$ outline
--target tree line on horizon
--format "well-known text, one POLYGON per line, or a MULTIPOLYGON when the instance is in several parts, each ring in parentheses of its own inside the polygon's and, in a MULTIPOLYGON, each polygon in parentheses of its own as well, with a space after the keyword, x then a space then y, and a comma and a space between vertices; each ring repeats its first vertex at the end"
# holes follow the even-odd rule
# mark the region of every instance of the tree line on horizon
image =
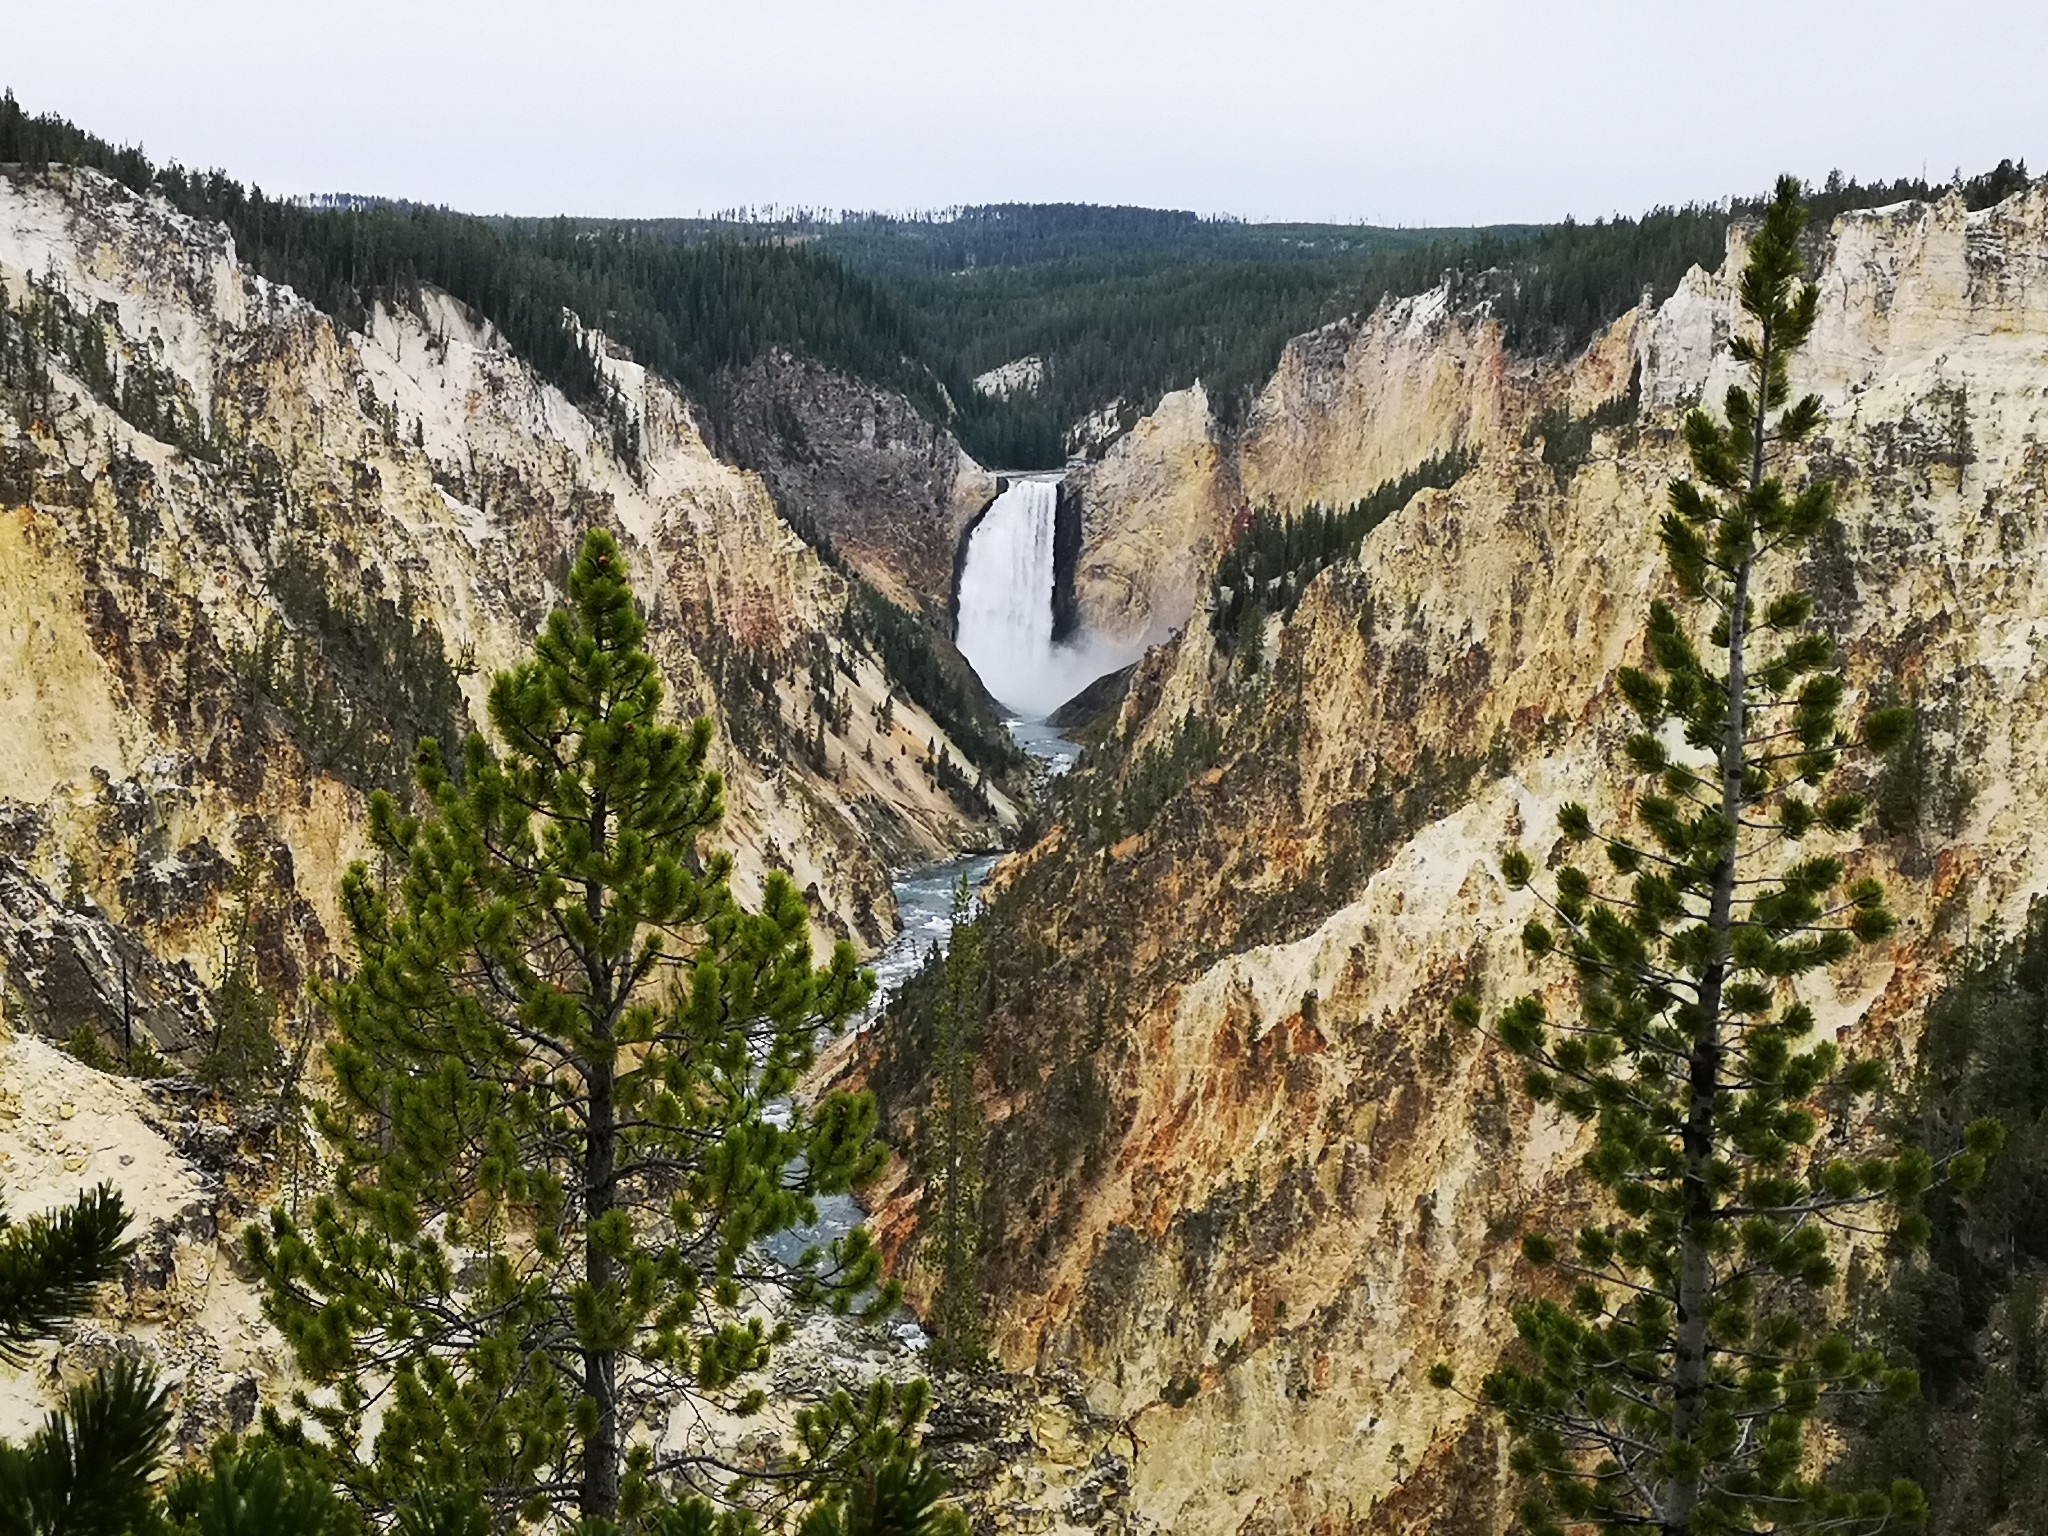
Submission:
MULTIPOLYGON (((1115 403, 1148 411, 1163 393, 1202 381, 1224 423, 1235 423, 1274 370, 1287 340, 1325 323, 1448 282, 1456 305, 1487 308, 1502 323, 1509 348, 1521 355, 1573 353, 1639 301, 1662 302, 1692 266, 1717 267, 1731 219, 1760 216, 1767 198, 1731 197, 1585 221, 1443 229, 1301 224, 1253 225, 1173 211, 1066 205, 993 205, 956 210, 946 220, 870 215, 806 221, 606 220, 592 227, 636 230, 672 243, 704 242, 751 230, 760 238, 804 238, 895 289, 926 335, 961 413, 963 439, 986 463, 1048 468, 1064 458, 1076 422, 1115 403), (960 390, 975 376, 1024 355, 1044 358, 1047 376, 1039 392, 990 402, 960 390)), ((2029 184, 2024 161, 2006 160, 1980 176, 1862 182, 1833 172, 1809 197, 1817 222, 1851 210, 1959 191, 1971 209, 1987 207, 2029 184)))
MULTIPOLYGON (((28 115, 10 95, 0 96, 0 162, 83 164, 232 229, 242 259, 343 322, 358 326, 374 301, 401 302, 422 282, 445 290, 487 318, 537 370, 599 416, 619 416, 588 343, 562 322, 571 311, 703 404, 716 437, 730 375, 769 349, 785 348, 907 397, 987 465, 1024 469, 1064 463, 1077 422, 1108 407, 1148 411, 1164 393, 1202 381, 1226 424, 1239 419, 1293 335, 1449 280, 1457 303, 1486 306, 1503 323, 1510 348, 1525 354, 1573 351, 1639 300, 1665 298, 1690 266, 1718 264, 1729 218, 1758 214, 1763 200, 1735 198, 1587 222, 1445 230, 1242 223, 1168 211, 1067 205, 989 205, 944 221, 880 216, 808 222, 482 218, 364 196, 313 202, 267 195, 224 174, 153 163, 138 147, 113 145, 53 114, 28 115), (1040 390, 995 400, 974 390, 975 376, 1027 354, 1047 361, 1040 390)), ((1811 198, 1817 216, 1958 189, 1977 208, 2028 184, 2023 161, 1968 178, 1863 183, 1833 175, 1811 198)), ((622 457, 632 458, 631 423, 612 420, 622 457)))

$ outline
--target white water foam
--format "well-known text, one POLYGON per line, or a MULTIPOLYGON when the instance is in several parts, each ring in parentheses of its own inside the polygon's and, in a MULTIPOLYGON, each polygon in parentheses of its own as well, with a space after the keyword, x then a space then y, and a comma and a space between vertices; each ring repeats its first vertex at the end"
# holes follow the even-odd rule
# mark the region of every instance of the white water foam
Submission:
POLYGON ((1056 519, 1059 483, 1057 478, 1014 479, 987 510, 971 536, 958 590, 958 647, 996 700, 1028 719, 1039 720, 1101 676, 1133 660, 1138 651, 1110 646, 1087 636, 1055 644, 1053 637, 1056 519))

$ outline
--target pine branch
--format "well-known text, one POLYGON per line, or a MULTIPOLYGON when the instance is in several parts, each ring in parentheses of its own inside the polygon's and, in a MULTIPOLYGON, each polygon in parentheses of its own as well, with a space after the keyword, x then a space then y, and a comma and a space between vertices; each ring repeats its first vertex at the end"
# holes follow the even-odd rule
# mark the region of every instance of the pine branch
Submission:
POLYGON ((116 1533, 145 1527, 152 1514, 149 1482, 168 1443, 170 1416, 166 1403, 169 1390, 158 1385, 151 1368, 133 1359, 125 1359, 67 1393, 65 1402, 23 1446, 0 1445, 0 1528, 30 1532, 116 1533))
POLYGON ((57 1324, 90 1310, 96 1288, 114 1277, 136 1247, 134 1241, 122 1239, 131 1218, 121 1195, 105 1182, 56 1213, 36 1215, 19 1224, 0 1225, 0 1361, 19 1368, 30 1358, 28 1346, 50 1334, 57 1324))

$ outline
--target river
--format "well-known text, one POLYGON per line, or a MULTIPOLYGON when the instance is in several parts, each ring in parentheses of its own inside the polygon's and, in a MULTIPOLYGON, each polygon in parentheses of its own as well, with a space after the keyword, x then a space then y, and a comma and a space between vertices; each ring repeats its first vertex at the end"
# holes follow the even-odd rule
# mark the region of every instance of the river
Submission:
POLYGON ((953 897, 964 874, 971 890, 977 890, 998 857, 984 854, 928 864, 905 873, 894 882, 899 922, 899 934, 871 965, 879 985, 866 1022, 876 1019, 903 982, 918 971, 935 944, 943 954, 951 941, 953 897))
MULTIPOLYGON (((972 890, 978 887, 996 861, 997 855, 973 855, 920 866, 894 881, 900 925, 897 937, 871 964, 878 984, 874 999, 857 1027, 864 1028, 879 1018, 896 991, 922 967, 935 944, 943 955, 951 938, 953 896, 964 873, 972 890)), ((866 1214, 852 1195, 834 1193, 817 1199, 818 1221, 813 1225, 790 1228, 765 1240, 765 1247, 780 1260, 793 1263, 807 1247, 825 1245, 862 1223, 866 1214)))
MULTIPOLYGON (((975 854, 918 866, 893 881, 899 920, 899 934, 871 965, 878 984, 874 999, 858 1027, 865 1028, 879 1018, 896 991, 923 966, 935 945, 942 955, 950 943, 954 895, 964 874, 971 890, 977 890, 1000 855, 975 854)), ((767 1240, 767 1249, 789 1263, 809 1246, 826 1244, 863 1222, 865 1213, 853 1196, 841 1194, 820 1197, 817 1203, 819 1219, 815 1225, 793 1228, 767 1240)), ((1080 749, 1044 721, 1016 719, 1007 722, 1020 747, 1044 763, 1054 776, 1068 771, 1078 759, 1080 749)))

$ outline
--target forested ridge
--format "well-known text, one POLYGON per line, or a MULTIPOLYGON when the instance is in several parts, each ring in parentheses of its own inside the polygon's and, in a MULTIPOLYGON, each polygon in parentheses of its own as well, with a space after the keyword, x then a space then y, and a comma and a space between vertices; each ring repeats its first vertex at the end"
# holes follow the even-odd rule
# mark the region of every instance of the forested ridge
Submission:
POLYGON ((524 230, 441 209, 356 198, 332 208, 269 195, 219 172, 192 173, 175 164, 156 166, 139 148, 115 146, 53 115, 27 115, 10 94, 0 100, 0 163, 61 163, 94 167, 138 191, 154 190, 191 216, 225 222, 244 262, 348 325, 359 326, 373 301, 402 298, 424 282, 452 294, 495 324, 519 353, 579 404, 609 407, 602 375, 585 342, 563 319, 568 310, 688 391, 718 419, 721 375, 773 347, 787 347, 904 394, 935 415, 946 411, 934 374, 915 359, 916 335, 906 310, 880 286, 827 254, 788 243, 730 240, 679 247, 555 220, 524 230))
MULTIPOLYGON (((943 378, 960 412, 955 429, 983 462, 1017 467, 1054 466, 1065 456, 1074 424, 1111 404, 1148 411, 1163 393, 1202 381, 1224 422, 1233 422, 1270 375, 1288 339, 1322 323, 1448 282, 1460 308, 1486 307, 1503 322, 1509 347, 1524 355, 1575 351, 1638 301, 1666 299, 1689 268, 1719 264, 1730 218, 1757 216, 1762 197, 1739 197, 1583 222, 1436 230, 1305 224, 1253 224, 1174 211, 1077 205, 987 205, 920 217, 739 212, 727 218, 594 225, 687 245, 743 236, 812 242, 893 288, 921 330, 920 352, 943 378), (991 401, 972 390, 973 377, 1025 356, 1044 360, 1045 380, 1037 391, 991 401)), ((1843 211, 1960 191, 1971 208, 1986 207, 2026 185, 2025 164, 2007 161, 1978 177, 1861 183, 1834 175, 1810 197, 1818 231, 1843 211)))
MULTIPOLYGON (((477 310, 568 397, 610 419, 616 444, 629 460, 638 444, 582 337, 562 321, 568 310, 693 395, 718 435, 728 374, 768 350, 782 347, 901 394, 953 430, 981 463, 1017 469, 1062 463, 1077 422, 1108 407, 1148 411, 1163 393, 1202 381, 1225 422, 1234 421, 1271 372, 1288 339, 1326 321, 1449 281, 1460 306, 1485 306, 1503 322, 1510 347, 1524 354, 1572 351, 1639 300, 1666 298, 1689 267, 1719 262, 1729 218, 1755 214, 1762 201, 1739 198, 1585 222, 1433 230, 1309 224, 1256 224, 1169 210, 1078 205, 985 205, 920 216, 741 210, 721 218, 644 220, 485 218, 375 197, 278 198, 217 171, 195 173, 99 138, 55 115, 30 116, 10 94, 0 99, 0 162, 85 164, 231 228, 242 260, 348 324, 359 324, 370 304, 431 283, 477 310), (999 400, 976 392, 974 377, 1027 355, 1046 363, 1040 387, 999 400)), ((1974 209, 2025 186, 2025 166, 2008 161, 1978 177, 1862 184, 1833 177, 1811 197, 1818 228, 1844 210, 1961 190, 1974 209)))
POLYGON ((1133 262, 1236 263, 1249 260, 1309 263, 1424 242, 1450 231, 1316 223, 1259 223, 1180 210, 1070 203, 1000 203, 907 214, 740 209, 710 217, 630 221, 633 228, 676 244, 771 233, 781 238, 825 240, 862 270, 895 277, 942 276, 979 268, 1029 266, 1093 259, 1133 262))
POLYGON ((1441 254, 1483 235, 1506 244, 1533 232, 1533 227, 1429 230, 1322 224, 1256 224, 1181 211, 1071 204, 997 204, 912 216, 740 210, 722 218, 593 223, 584 227, 684 245, 704 245, 739 238, 804 242, 888 286, 919 328, 919 353, 942 379, 958 413, 953 425, 970 451, 985 463, 1020 468, 1057 466, 1068 455, 1076 422, 1108 406, 1148 411, 1163 393, 1202 380, 1228 420, 1269 376, 1288 338, 1351 309, 1370 273, 1401 253, 1431 253, 1416 267, 1426 288, 1441 276, 1441 254), (1040 388, 994 400, 974 390, 975 377, 1026 355, 1047 362, 1040 388))

